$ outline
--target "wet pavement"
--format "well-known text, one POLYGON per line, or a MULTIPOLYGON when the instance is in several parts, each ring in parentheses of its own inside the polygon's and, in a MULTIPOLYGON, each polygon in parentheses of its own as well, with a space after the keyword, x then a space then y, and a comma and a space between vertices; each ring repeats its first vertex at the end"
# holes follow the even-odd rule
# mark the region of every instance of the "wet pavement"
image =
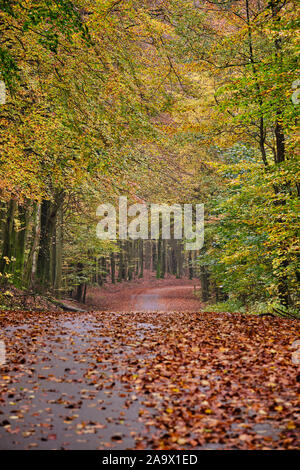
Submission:
POLYGON ((290 348, 297 331, 295 324, 286 320, 262 319, 237 315, 163 312, 158 293, 152 291, 131 299, 138 312, 93 312, 81 314, 46 312, 0 312, 0 341, 4 341, 6 349, 6 364, 0 366, 0 449, 89 449, 186 448, 213 449, 268 446, 272 447, 295 446, 295 368, 290 359, 290 348), (270 345, 265 343, 268 333, 271 339, 270 345))
MULTIPOLYGON (((141 437, 149 432, 140 420, 139 413, 141 399, 130 392, 120 378, 126 371, 116 365, 122 358, 126 360, 127 353, 132 353, 130 346, 125 346, 120 350, 113 348, 111 338, 103 335, 101 323, 90 315, 73 318, 65 315, 63 319, 53 320, 41 336, 34 336, 35 324, 7 328, 1 333, 6 343, 16 343, 19 354, 25 353, 21 360, 25 364, 19 364, 14 367, 4 381, 7 385, 4 393, 3 382, 0 403, 0 449, 105 449, 109 448, 118 449, 134 448, 137 436, 141 437), (102 354, 108 350, 110 357, 103 358, 102 354)), ((139 338, 148 330, 149 325, 140 324, 139 329, 139 338)), ((7 368, 4 364, 0 370, 2 374, 6 373, 7 368)), ((6 362, 10 362, 9 354, 6 362)))

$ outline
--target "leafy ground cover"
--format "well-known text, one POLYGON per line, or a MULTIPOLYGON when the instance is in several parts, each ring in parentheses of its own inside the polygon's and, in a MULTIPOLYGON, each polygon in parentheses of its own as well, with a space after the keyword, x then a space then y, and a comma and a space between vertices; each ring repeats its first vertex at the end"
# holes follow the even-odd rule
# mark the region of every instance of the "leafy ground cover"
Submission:
POLYGON ((292 346, 299 333, 298 322, 294 320, 220 313, 143 312, 137 313, 92 312, 81 314, 50 312, 13 312, 0 313, 1 339, 6 342, 7 363, 1 367, 0 382, 0 448, 5 449, 103 449, 107 448, 126 449, 299 449, 299 394, 299 366, 292 361, 292 346))

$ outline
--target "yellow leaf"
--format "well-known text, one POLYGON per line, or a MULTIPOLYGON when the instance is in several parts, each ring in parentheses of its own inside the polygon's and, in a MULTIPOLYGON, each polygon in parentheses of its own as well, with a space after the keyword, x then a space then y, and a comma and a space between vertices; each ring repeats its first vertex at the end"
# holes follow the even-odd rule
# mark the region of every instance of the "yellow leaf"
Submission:
POLYGON ((287 424, 286 428, 289 430, 297 429, 296 428, 296 427, 293 421, 291 421, 287 424))
POLYGON ((183 445, 186 444, 187 440, 186 442, 186 439, 181 437, 182 438, 178 438, 177 441, 177 442, 179 445, 183 445))

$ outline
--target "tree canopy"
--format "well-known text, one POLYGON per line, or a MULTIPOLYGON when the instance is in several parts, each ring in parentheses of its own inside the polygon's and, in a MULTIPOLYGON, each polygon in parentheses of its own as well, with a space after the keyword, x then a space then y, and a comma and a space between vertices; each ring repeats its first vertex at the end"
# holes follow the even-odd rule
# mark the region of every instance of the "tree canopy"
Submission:
MULTIPOLYGON (((212 298, 237 302, 242 307, 256 306, 257 310, 277 306, 293 310, 299 307, 299 222, 297 217, 300 193, 298 155, 298 40, 299 16, 296 2, 288 0, 243 0, 218 2, 214 0, 98 0, 94 1, 2 0, 0 4, 0 79, 6 84, 6 103, 0 105, 1 148, 0 157, 1 248, 0 265, 1 282, 58 293, 76 290, 80 298, 86 286, 101 282, 109 270, 114 279, 117 259, 120 279, 132 276, 132 265, 124 275, 123 264, 134 252, 144 266, 143 247, 101 241, 96 238, 96 206, 102 202, 116 202, 118 195, 127 195, 131 202, 205 203, 205 247, 192 258, 187 252, 172 270, 179 276, 181 262, 198 271, 205 286, 205 300, 212 298)), ((156 255, 158 277, 166 269, 157 256, 168 248, 158 242, 156 255)))

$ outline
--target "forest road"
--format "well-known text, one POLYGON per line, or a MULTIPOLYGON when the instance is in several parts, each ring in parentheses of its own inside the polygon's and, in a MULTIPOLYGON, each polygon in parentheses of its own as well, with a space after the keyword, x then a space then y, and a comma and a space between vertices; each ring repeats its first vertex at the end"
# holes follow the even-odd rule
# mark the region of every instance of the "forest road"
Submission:
POLYGON ((172 311, 177 310, 188 310, 195 311, 199 310, 201 305, 199 301, 193 294, 193 286, 186 285, 188 286, 170 286, 146 289, 138 293, 132 294, 130 300, 132 305, 128 305, 131 310, 139 312, 172 311))
MULTIPOLYGON (((299 333, 298 323, 288 319, 202 312, 166 311, 119 311, 75 313, 13 311, 0 313, 0 341, 5 342, 6 362, 0 366, 0 449, 218 449, 299 449, 298 406, 297 384, 299 369, 293 359, 291 346, 299 333)), ((141 291, 129 299, 134 308, 159 308, 177 304, 178 290, 159 287, 141 291)))
POLYGON ((108 285, 101 289, 91 289, 88 295, 87 307, 90 309, 114 312, 119 311, 128 312, 132 311, 137 312, 168 312, 181 311, 198 312, 201 310, 202 304, 199 297, 195 295, 194 288, 196 284, 195 281, 188 280, 172 279, 166 279, 164 280, 157 280, 145 281, 131 285, 108 285))

